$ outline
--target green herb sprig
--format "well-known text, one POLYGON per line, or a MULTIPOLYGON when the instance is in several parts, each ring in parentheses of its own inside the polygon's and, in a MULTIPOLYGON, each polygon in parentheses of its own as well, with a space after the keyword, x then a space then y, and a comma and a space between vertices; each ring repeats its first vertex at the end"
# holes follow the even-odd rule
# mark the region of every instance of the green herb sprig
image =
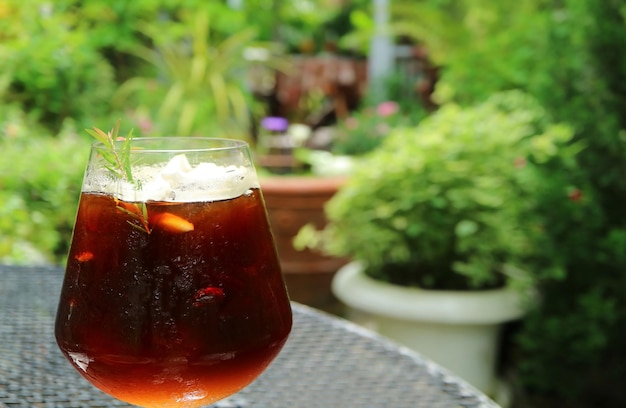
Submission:
POLYGON ((118 178, 127 180, 132 183, 135 183, 131 170, 130 157, 131 143, 133 136, 132 128, 126 137, 120 137, 119 134, 120 121, 117 121, 115 127, 110 131, 106 133, 100 129, 95 127, 92 129, 86 129, 87 132, 104 146, 96 146, 96 151, 108 162, 107 169, 118 178), (115 142, 122 141, 119 149, 115 142))
MULTIPOLYGON (((134 180, 132 172, 130 160, 131 144, 133 137, 133 129, 124 137, 119 136, 120 121, 119 120, 111 131, 106 132, 96 127, 90 129, 86 129, 87 133, 93 137, 103 145, 101 146, 96 146, 95 150, 104 158, 107 163, 105 166, 115 178, 124 179, 133 184, 137 189, 141 190, 141 184, 139 180, 134 180)), ((118 210, 132 217, 132 220, 127 221, 130 225, 140 230, 149 234, 152 232, 148 222, 148 214, 146 202, 126 203, 122 205, 116 201, 116 206, 118 210)))

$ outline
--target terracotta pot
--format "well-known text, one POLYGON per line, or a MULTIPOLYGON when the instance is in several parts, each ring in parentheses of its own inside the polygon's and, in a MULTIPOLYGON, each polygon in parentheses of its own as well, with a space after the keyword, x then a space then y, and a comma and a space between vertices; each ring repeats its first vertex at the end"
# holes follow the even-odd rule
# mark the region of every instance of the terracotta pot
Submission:
POLYGON ((327 202, 345 182, 345 177, 278 176, 276 177, 262 177, 260 183, 286 283, 292 300, 335 313, 340 304, 332 293, 330 287, 333 276, 340 267, 348 262, 344 259, 326 256, 313 250, 299 250, 293 247, 293 240, 303 225, 312 224, 320 230, 327 224, 324 207, 327 202))

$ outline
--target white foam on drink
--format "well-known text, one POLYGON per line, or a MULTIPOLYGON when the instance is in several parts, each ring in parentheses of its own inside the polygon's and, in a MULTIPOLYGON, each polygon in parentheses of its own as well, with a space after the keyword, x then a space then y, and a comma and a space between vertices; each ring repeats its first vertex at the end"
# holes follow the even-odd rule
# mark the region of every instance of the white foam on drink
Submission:
POLYGON ((213 201, 235 198, 244 194, 252 188, 259 188, 259 183, 255 171, 251 168, 240 166, 222 166, 211 163, 200 163, 195 166, 191 165, 184 154, 174 156, 165 166, 134 166, 131 171, 135 181, 141 188, 126 180, 116 180, 112 183, 110 173, 105 168, 102 173, 86 175, 83 191, 90 192, 98 192, 111 194, 124 201, 153 201, 186 202, 213 201))

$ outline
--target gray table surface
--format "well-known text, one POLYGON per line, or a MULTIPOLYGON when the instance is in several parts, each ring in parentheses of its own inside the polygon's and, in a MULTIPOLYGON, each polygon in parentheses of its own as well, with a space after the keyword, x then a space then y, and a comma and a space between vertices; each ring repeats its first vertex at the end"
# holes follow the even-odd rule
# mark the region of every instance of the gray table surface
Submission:
MULTIPOLYGON (((222 408, 395 407, 427 408, 447 407, 497 407, 497 405, 477 390, 432 362, 373 333, 349 322, 294 302, 294 324, 292 334, 280 355, 254 383, 236 395, 214 406, 222 408)), ((57 348, 54 338, 53 325, 63 273, 63 269, 52 267, 17 267, 0 265, 0 407, 129 407, 94 388, 73 369, 57 348)))

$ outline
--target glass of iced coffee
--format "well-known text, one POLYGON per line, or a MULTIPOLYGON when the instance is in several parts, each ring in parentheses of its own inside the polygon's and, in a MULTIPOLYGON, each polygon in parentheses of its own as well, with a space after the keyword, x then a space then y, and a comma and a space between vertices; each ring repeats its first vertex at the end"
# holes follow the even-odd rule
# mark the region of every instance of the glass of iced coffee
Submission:
POLYGON ((122 401, 145 407, 192 407, 208 405, 239 391, 258 377, 280 351, 291 329, 292 316, 257 177, 246 142, 226 139, 164 138, 136 138, 131 141, 113 140, 110 146, 100 143, 93 144, 85 173, 79 205, 56 321, 55 333, 59 347, 76 370, 96 387, 122 401))

